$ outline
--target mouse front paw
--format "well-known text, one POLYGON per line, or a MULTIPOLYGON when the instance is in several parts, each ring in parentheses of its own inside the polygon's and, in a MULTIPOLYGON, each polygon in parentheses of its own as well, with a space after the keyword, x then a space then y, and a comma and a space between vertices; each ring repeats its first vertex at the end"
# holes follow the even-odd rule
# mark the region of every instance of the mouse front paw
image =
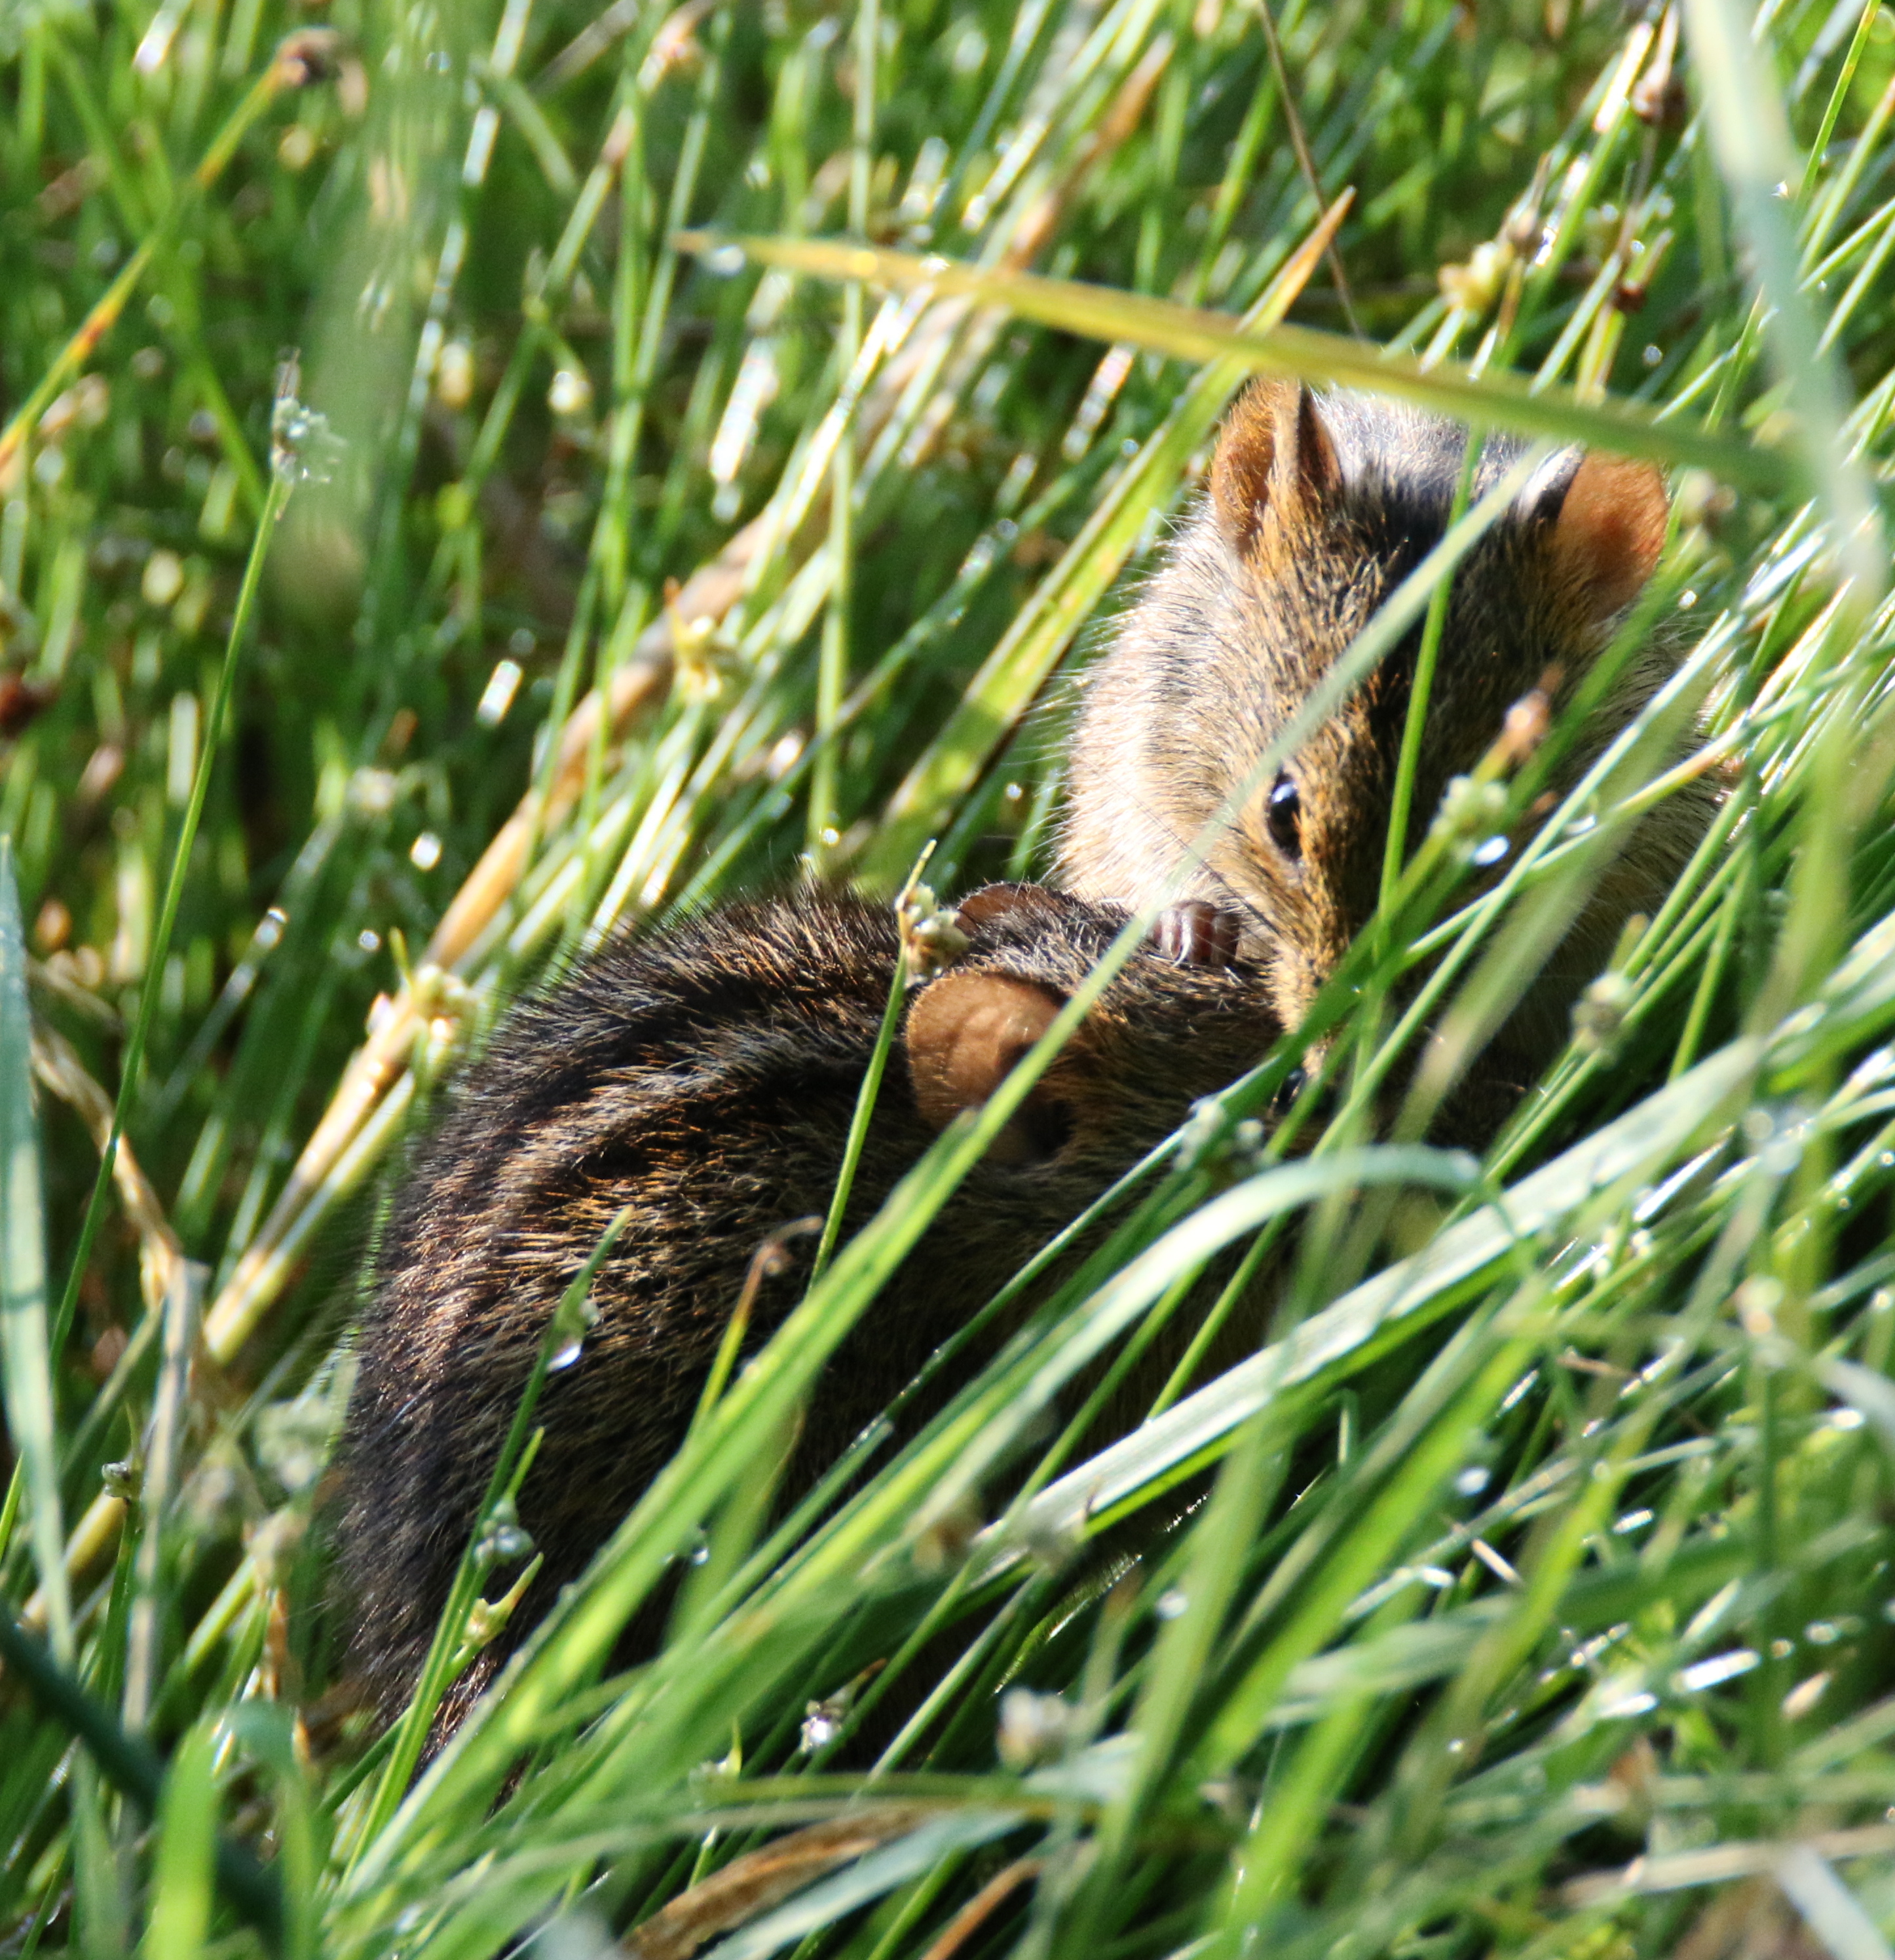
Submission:
POLYGON ((1241 928, 1236 914, 1207 901, 1193 899, 1170 907, 1158 915, 1149 937, 1159 951, 1175 964, 1225 968, 1236 962, 1241 928))

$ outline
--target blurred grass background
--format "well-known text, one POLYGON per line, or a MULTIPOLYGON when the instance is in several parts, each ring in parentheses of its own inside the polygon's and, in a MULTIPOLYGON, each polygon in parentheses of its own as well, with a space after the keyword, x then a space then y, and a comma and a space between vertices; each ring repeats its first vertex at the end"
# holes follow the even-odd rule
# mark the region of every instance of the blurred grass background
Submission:
POLYGON ((1880 2, 13 0, 0 12, 0 1116, 8 1494, 0 1576, 60 1670, 37 1694, 14 1658, 0 1680, 0 1935, 10 1952, 1887 1955, 1895 1932, 1895 854, 1887 841, 1890 619, 1875 513, 1895 407, 1895 13, 1880 2), (1355 1006, 1412 949, 1451 949, 1428 1011, 1472 1010, 1628 817, 1677 785, 1644 737, 1696 717, 1687 768, 1724 771, 1724 814, 1677 892, 1591 991, 1569 1049, 1456 1208, 1346 1118, 1307 1161, 1259 1161, 1231 1129, 1297 1057, 1288 1047, 1155 1169, 1108 1249, 900 1457, 770 1537, 740 1500, 744 1479, 855 1315, 876 1310, 877 1259, 938 1203, 951 1152, 841 1260, 529 1652, 502 1691, 411 1791, 350 1715, 310 1529, 374 1192, 428 1087, 520 986, 619 923, 814 870, 890 893, 929 837, 945 891, 1044 872, 1056 822, 1065 685, 1202 469, 1216 415, 1269 345, 1306 371, 1377 361, 1411 393, 1540 432, 1621 430, 1676 465, 1677 525, 1648 615, 1682 610, 1698 633, 1679 686, 1547 819, 1492 898, 1459 893, 1468 842, 1444 835, 1323 1010, 1361 1096, 1419 1037, 1355 1006), (1044 1385, 1174 1309, 1216 1248, 1332 1199, 1297 1307, 1313 1317, 1115 1449, 1081 1426, 1049 1443, 1044 1385), (988 284, 951 294, 797 271, 785 242, 849 237, 984 268, 988 284), (614 1630, 676 1557, 707 1565, 666 1653, 632 1676, 602 1678, 614 1630), (1134 294, 1331 336, 1178 357, 1134 294), (1215 1466, 1209 1501, 1103 1568, 1082 1542, 1215 1466), (1410 1187, 1340 1244, 1336 1204, 1365 1184, 1410 1187), (686 227, 778 242, 681 251, 686 227))

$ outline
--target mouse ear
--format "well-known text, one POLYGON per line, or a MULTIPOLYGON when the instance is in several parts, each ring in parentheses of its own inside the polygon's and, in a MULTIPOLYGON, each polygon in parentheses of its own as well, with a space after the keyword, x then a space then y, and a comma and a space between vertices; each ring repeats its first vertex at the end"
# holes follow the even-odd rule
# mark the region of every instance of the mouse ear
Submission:
MULTIPOLYGON (((944 975, 925 988, 908 1012, 904 1039, 916 1106, 925 1124, 939 1131, 964 1111, 979 1109, 1051 1023, 1064 1004, 1058 994, 1030 982, 996 973, 956 972, 944 975)), ((1063 1109, 1043 1094, 1043 1084, 1002 1131, 988 1151, 989 1161, 1016 1165, 1038 1162, 1059 1148, 1069 1127, 1063 1109)))
POLYGON ((957 902, 954 912, 963 925, 989 924, 1017 909, 1043 903, 1041 887, 1018 881, 989 883, 957 902))
POLYGON ((1556 568, 1569 584, 1584 593, 1592 609, 1603 618, 1617 612, 1635 600, 1658 562, 1667 531, 1670 504, 1661 473, 1651 465, 1591 452, 1556 457, 1553 463, 1564 466, 1553 481, 1533 487, 1540 492, 1539 510, 1553 521, 1549 546, 1556 568))
POLYGON ((1341 486, 1342 473, 1314 392, 1302 383, 1265 380, 1253 384, 1238 401, 1228 418, 1212 463, 1210 482, 1212 504, 1227 539, 1241 552, 1253 546, 1269 511, 1283 517, 1298 510, 1313 514, 1333 498, 1341 486))

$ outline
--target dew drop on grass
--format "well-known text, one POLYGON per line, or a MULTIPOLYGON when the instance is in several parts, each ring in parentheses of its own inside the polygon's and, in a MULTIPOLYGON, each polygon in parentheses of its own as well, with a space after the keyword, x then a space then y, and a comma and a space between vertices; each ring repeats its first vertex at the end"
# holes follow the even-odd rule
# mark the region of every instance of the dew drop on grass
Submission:
POLYGON ((591 404, 592 391, 589 377, 581 370, 562 367, 556 371, 549 387, 548 402, 556 415, 569 418, 581 414, 591 404))
POLYGON ((1658 1707, 1658 1697, 1648 1690, 1638 1690, 1603 1703, 1596 1711, 1600 1718, 1605 1720, 1629 1719, 1648 1712, 1658 1707))
POLYGON ((1502 1413, 1509 1411, 1530 1392, 1538 1379, 1539 1370, 1530 1370, 1510 1390, 1500 1405, 1502 1413))
POLYGON ((1696 1692, 1715 1687, 1750 1671, 1759 1664, 1760 1656, 1753 1650, 1741 1648, 1709 1658, 1682 1670, 1677 1677, 1677 1686, 1683 1692, 1696 1692))
POLYGON ((997 1751, 1005 1766, 1019 1773, 1062 1758, 1073 1737, 1076 1710, 1059 1695, 1015 1688, 1002 1697, 996 1739, 997 1751))
POLYGON ((517 661, 509 657, 496 663, 476 708, 476 718, 483 727, 497 727, 511 707, 523 673, 517 661))
POLYGON ((549 1373, 558 1373, 570 1369, 581 1359, 583 1347, 582 1340, 575 1339, 562 1348, 552 1357, 547 1365, 549 1373))

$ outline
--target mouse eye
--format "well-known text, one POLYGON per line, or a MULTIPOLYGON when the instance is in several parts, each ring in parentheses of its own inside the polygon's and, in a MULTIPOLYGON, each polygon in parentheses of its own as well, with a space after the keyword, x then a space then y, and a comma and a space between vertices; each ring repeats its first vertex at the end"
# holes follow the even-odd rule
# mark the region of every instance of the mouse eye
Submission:
POLYGON ((1286 769, 1279 772, 1267 797, 1265 823, 1273 843, 1289 858, 1299 858, 1301 854, 1300 798, 1297 785, 1286 769))

